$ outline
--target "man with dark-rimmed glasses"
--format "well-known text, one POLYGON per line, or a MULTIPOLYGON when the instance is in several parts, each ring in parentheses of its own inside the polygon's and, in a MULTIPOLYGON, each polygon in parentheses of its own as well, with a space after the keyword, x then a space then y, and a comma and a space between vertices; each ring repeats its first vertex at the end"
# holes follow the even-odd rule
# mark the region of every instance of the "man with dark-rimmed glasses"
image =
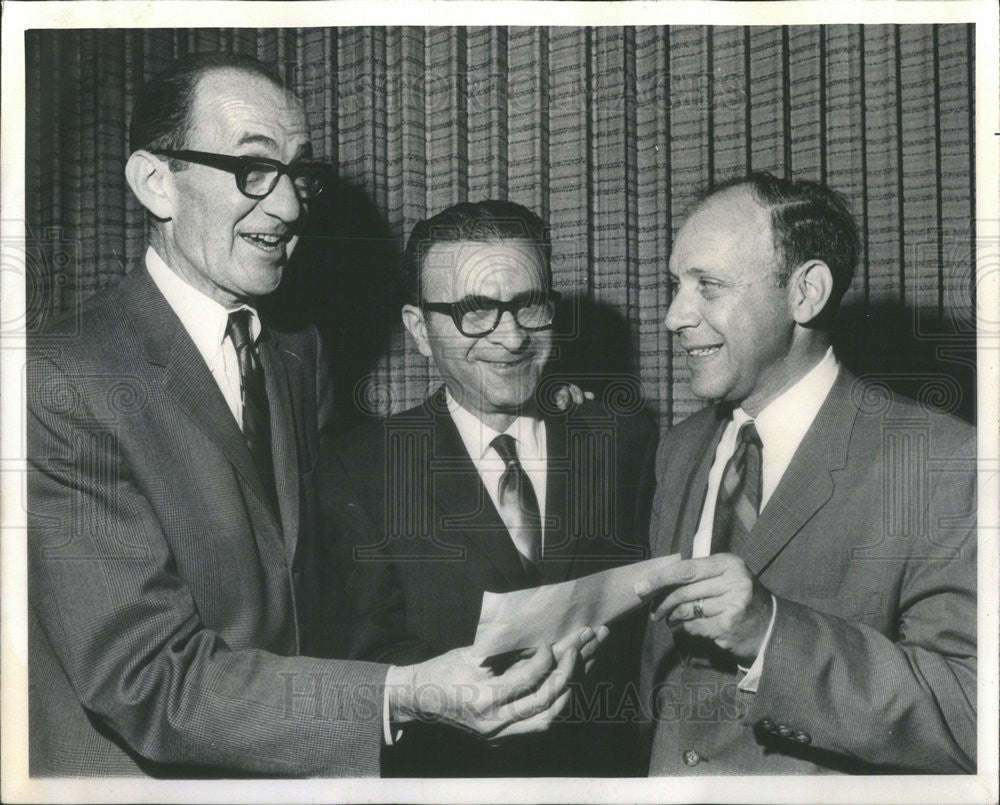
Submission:
POLYGON ((424 717, 455 724, 490 739, 545 728, 565 703, 565 688, 576 662, 597 643, 589 629, 522 659, 501 676, 461 649, 410 667, 315 659, 302 653, 314 617, 316 497, 310 482, 320 436, 330 420, 330 388, 317 330, 278 331, 257 315, 256 300, 278 287, 313 198, 323 190, 324 168, 314 163, 302 104, 268 67, 248 58, 205 53, 176 63, 139 90, 133 115, 126 180, 149 215, 149 245, 143 260, 122 281, 37 337, 29 347, 28 378, 30 672, 30 772, 36 776, 213 776, 264 775, 360 776, 377 774, 389 724, 424 717))
MULTIPOLYGON (((653 481, 654 428, 646 418, 616 410, 616 400, 586 402, 563 413, 552 404, 556 378, 542 379, 557 339, 553 326, 560 295, 552 289, 548 227, 536 214, 513 202, 491 200, 455 205, 415 226, 404 254, 402 321, 421 354, 430 360, 444 384, 421 405, 343 436, 323 451, 317 466, 320 501, 333 555, 327 579, 349 566, 349 577, 333 588, 346 590, 347 603, 333 608, 353 618, 345 628, 330 628, 322 651, 382 662, 413 662, 473 641, 484 591, 503 592, 567 580, 645 557, 645 528, 653 481), (353 638, 346 649, 336 641, 345 636, 353 638)), ((508 776, 621 775, 640 772, 634 729, 635 689, 628 686, 636 672, 644 618, 616 623, 562 719, 545 736, 524 736, 492 747, 440 722, 412 725, 383 757, 383 773, 399 776, 508 776)))

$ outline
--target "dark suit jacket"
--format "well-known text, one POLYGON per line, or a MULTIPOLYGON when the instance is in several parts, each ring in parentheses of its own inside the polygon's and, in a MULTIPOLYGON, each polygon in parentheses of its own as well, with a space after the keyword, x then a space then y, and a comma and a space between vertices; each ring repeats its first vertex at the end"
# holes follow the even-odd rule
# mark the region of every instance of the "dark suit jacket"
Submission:
POLYGON ((28 367, 30 678, 30 770, 33 775, 221 774, 378 774, 384 666, 323 661, 298 656, 313 593, 301 566, 308 565, 316 511, 310 478, 329 391, 316 331, 273 333, 260 345, 271 409, 280 520, 269 507, 242 435, 201 355, 142 265, 112 289, 87 302, 80 313, 32 339, 28 367), (349 692, 350 713, 339 713, 349 692))
MULTIPOLYGON (((649 624, 643 671, 644 693, 652 699, 652 774, 718 774, 866 772, 958 772, 975 770, 976 743, 975 440, 970 426, 862 381, 843 370, 754 528, 743 555, 748 567, 777 598, 777 615, 757 694, 739 692, 737 670, 729 659, 679 635, 676 641, 664 623, 649 624)), ((715 450, 726 420, 727 410, 719 405, 695 414, 668 434, 659 450, 651 538, 654 555, 676 552, 690 556, 715 450)))
MULTIPOLYGON (((350 571, 343 585, 348 601, 336 603, 330 622, 341 612, 353 613, 352 624, 333 628, 332 635, 353 635, 350 645, 326 645, 321 651, 398 664, 413 662, 473 643, 484 591, 508 592, 529 586, 517 552, 447 410, 442 392, 423 405, 356 431, 324 450, 317 471, 324 520, 331 525, 330 544, 336 547, 330 578, 343 566, 350 571)), ((555 583, 646 558, 645 534, 651 497, 655 431, 647 417, 617 415, 612 406, 588 402, 570 414, 546 416, 548 467, 543 583, 555 583)), ((622 774, 636 772, 637 671, 644 617, 639 613, 617 624, 565 721, 544 736, 510 740, 495 748, 449 728, 428 724, 408 726, 401 742, 384 756, 384 773, 405 776, 497 776, 622 774)))

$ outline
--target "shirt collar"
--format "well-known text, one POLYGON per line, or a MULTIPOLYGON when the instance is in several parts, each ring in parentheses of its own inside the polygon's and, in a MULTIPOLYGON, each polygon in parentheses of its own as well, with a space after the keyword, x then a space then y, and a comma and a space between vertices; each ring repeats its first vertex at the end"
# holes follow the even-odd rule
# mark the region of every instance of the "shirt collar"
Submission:
MULTIPOLYGON (((829 347, 821 360, 800 379, 768 404, 754 419, 755 425, 762 444, 776 459, 778 454, 787 454, 789 459, 800 444, 835 382, 839 369, 832 347, 829 347)), ((751 418, 742 408, 737 408, 732 415, 737 427, 751 418)))
MULTIPOLYGON (((207 363, 211 367, 225 337, 230 311, 198 289, 188 283, 165 263, 151 245, 145 255, 146 268, 154 282, 178 317, 207 363)), ((234 309, 248 309, 251 313, 250 330, 255 343, 261 332, 261 324, 257 312, 248 305, 242 305, 234 309)))
MULTIPOLYGON (((445 392, 448 409, 469 454, 478 460, 484 458, 491 448, 492 441, 501 433, 487 425, 457 402, 446 388, 445 392)), ((541 457, 540 434, 541 420, 523 415, 517 417, 504 432, 512 436, 517 443, 518 453, 522 461, 541 457)))

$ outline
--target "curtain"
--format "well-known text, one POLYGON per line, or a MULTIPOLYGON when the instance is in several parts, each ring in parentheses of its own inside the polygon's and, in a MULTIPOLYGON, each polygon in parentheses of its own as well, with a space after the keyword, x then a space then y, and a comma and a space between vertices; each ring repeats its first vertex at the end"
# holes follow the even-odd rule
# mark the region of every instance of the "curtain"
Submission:
POLYGON ((665 276, 672 241, 695 191, 749 169, 826 182, 846 196, 861 228, 865 249, 845 304, 837 351, 849 366, 970 417, 975 374, 974 289, 974 29, 972 25, 842 25, 789 27, 373 28, 28 31, 26 213, 29 240, 28 317, 34 330, 127 271, 144 253, 144 214, 124 182, 128 120, 138 86, 178 56, 218 48, 253 55, 276 66, 306 105, 317 155, 337 166, 340 181, 312 212, 310 228, 272 305, 277 315, 298 315, 317 322, 329 340, 344 420, 397 411, 421 401, 438 379, 400 330, 394 264, 413 224, 458 201, 508 197, 535 210, 552 225, 554 284, 569 300, 559 314, 557 372, 616 400, 619 407, 647 405, 665 427, 702 407, 690 392, 685 358, 662 323, 670 300, 665 276))

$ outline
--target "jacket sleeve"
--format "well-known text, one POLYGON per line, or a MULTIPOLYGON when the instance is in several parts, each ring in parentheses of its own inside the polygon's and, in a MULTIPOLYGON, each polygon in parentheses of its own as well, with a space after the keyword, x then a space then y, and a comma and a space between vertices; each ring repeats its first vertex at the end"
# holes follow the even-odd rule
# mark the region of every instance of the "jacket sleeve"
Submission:
POLYGON ((909 549, 899 591, 895 633, 887 636, 865 624, 841 619, 779 596, 774 630, 766 654, 761 684, 750 706, 748 720, 773 732, 783 727, 814 749, 901 771, 958 773, 976 770, 976 576, 975 507, 974 442, 969 442, 947 460, 930 485, 929 513, 930 537, 915 538, 909 549))
POLYGON ((379 774, 385 666, 366 663, 337 662, 278 655, 255 649, 233 650, 219 634, 206 627, 168 544, 164 528, 127 460, 116 429, 94 415, 83 382, 63 372, 47 359, 29 362, 28 436, 29 554, 30 599, 41 628, 82 705, 92 719, 142 757, 155 763, 205 766, 231 772, 291 775, 359 776, 379 774))

